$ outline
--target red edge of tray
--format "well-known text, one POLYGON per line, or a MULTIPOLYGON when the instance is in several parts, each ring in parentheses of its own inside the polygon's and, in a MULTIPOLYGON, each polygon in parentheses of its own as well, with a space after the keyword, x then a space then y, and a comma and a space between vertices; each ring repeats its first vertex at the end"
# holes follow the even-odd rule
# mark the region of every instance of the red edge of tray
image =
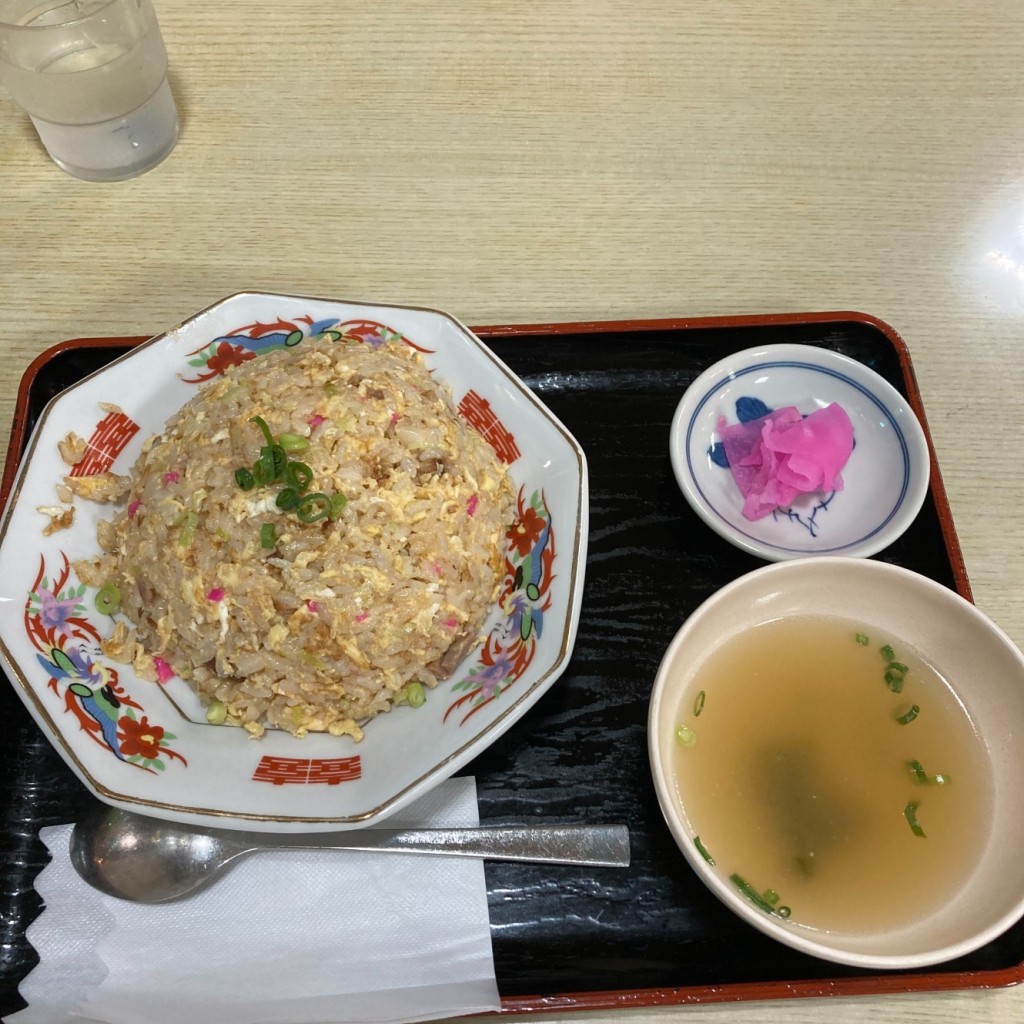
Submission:
MULTIPOLYGON (((503 996, 501 1009, 487 1016, 576 1011, 591 1011, 825 996, 882 995, 914 992, 1006 987, 1024 982, 1024 962, 1013 967, 988 971, 940 972, 913 974, 887 973, 831 979, 783 981, 569 993, 547 996, 503 996)), ((973 603, 973 597, 908 348, 894 328, 872 315, 847 311, 824 312, 498 325, 470 328, 484 340, 523 336, 657 331, 792 325, 814 323, 855 322, 871 326, 883 334, 897 352, 908 399, 923 428, 930 455, 930 486, 958 593, 973 603)), ((70 349, 132 347, 149 339, 151 335, 127 337, 81 338, 64 340, 39 354, 25 371, 18 392, 11 436, 0 491, 0 508, 6 504, 25 439, 30 391, 41 368, 57 355, 70 349)))

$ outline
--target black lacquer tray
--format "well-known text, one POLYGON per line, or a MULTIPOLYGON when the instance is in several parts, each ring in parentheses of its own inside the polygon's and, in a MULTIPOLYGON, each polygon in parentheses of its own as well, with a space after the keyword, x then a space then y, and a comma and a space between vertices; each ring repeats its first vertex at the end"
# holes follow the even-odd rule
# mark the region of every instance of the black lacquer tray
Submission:
MULTIPOLYGON (((650 780, 646 747, 648 697, 662 652, 686 616, 719 587, 763 562, 734 548, 707 528, 687 506, 673 479, 668 452, 669 421, 684 390, 701 371, 732 351, 783 341, 829 347, 868 364, 907 397, 928 430, 908 351, 891 327, 854 312, 733 318, 487 327, 475 330, 533 388, 583 445, 589 459, 591 512, 586 584, 578 638, 570 666, 551 692, 465 772, 477 777, 482 820, 623 821, 630 825, 634 864, 622 871, 487 863, 486 873, 496 971, 505 1013, 837 994, 881 993, 1004 985, 1024 981, 1024 923, 967 958, 917 972, 880 974, 812 959, 773 942, 734 917, 694 877, 662 821, 650 780)), ((0 1016, 23 1005, 16 988, 38 959, 24 932, 42 909, 32 881, 47 859, 38 829, 75 819, 93 799, 51 748, 9 686, 0 687, 0 871, 0 1016)), ((24 374, 3 485, 4 501, 27 436, 47 400, 144 338, 69 340, 42 354, 24 374)), ((930 496, 910 530, 878 558, 917 570, 970 598, 969 586, 934 455, 930 496)))

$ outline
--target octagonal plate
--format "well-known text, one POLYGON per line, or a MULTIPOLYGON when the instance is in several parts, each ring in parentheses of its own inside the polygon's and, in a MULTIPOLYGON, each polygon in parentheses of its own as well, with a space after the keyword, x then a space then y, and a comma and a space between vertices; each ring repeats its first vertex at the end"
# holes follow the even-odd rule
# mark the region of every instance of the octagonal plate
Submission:
POLYGON ((587 463, 582 449, 562 424, 488 348, 457 320, 438 310, 243 292, 218 302, 70 388, 48 404, 34 429, 0 527, 0 653, 12 684, 43 731, 79 778, 103 801, 142 813, 192 823, 277 831, 308 831, 361 827, 387 816, 452 774, 513 725, 555 682, 567 664, 575 639, 583 584, 588 524, 587 463), (485 625, 487 639, 418 709, 399 707, 369 723, 364 740, 312 734, 302 740, 275 730, 254 741, 241 729, 209 725, 195 695, 181 679, 150 683, 103 656, 98 642, 112 632, 115 620, 96 611, 93 592, 74 576, 73 562, 96 552, 96 521, 111 515, 111 508, 76 499, 73 525, 44 536, 49 519, 37 509, 59 505, 55 488, 66 474, 128 473, 145 441, 207 381, 270 350, 299 346, 314 335, 375 345, 411 345, 434 375, 448 384, 461 415, 491 443, 515 483, 517 530, 509 532, 502 598, 485 625), (73 469, 60 458, 57 443, 71 431, 88 440, 87 456, 73 469))

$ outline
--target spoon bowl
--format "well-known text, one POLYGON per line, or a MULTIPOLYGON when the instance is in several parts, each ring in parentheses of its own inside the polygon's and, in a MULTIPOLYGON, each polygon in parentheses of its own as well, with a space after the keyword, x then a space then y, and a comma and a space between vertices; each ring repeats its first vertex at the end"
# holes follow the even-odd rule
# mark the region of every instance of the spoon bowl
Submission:
POLYGON ((625 825, 516 825, 467 828, 371 829, 338 833, 272 834, 186 826, 103 806, 74 825, 70 842, 70 862, 88 884, 108 895, 133 902, 160 903, 185 897, 207 887, 239 857, 258 851, 283 848, 369 851, 464 856, 554 864, 627 867, 630 860, 629 832, 625 825))

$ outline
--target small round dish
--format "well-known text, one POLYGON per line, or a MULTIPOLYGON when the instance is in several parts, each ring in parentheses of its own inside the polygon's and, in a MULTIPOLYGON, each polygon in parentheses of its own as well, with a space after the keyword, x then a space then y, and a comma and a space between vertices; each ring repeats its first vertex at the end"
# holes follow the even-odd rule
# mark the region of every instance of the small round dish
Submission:
POLYGON ((870 556, 886 548, 910 526, 920 509, 928 490, 930 459, 925 433, 906 399, 878 374, 855 360, 832 351, 803 345, 782 344, 741 351, 716 363, 699 376, 684 394, 674 414, 670 434, 670 453, 674 473, 687 502, 712 529, 738 547, 771 562, 816 555, 870 556), (783 407, 794 406, 805 416, 834 402, 845 410, 853 424, 854 448, 842 472, 844 489, 803 495, 790 505, 753 522, 743 516, 743 495, 734 480, 718 436, 719 424, 751 421, 783 407))

